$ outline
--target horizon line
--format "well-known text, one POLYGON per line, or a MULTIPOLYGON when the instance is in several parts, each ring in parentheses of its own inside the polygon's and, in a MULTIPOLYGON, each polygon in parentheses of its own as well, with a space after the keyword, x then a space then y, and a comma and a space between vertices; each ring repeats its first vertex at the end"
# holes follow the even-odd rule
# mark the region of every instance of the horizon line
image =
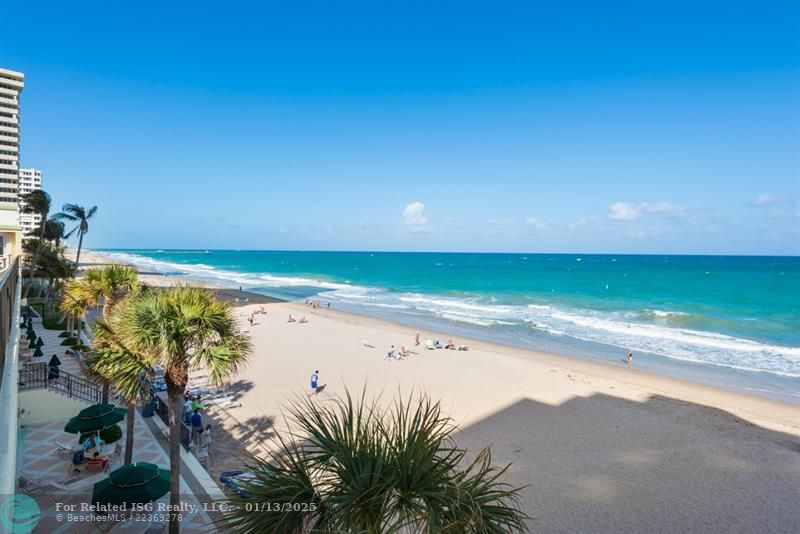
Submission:
MULTIPOLYGON (((339 253, 404 254, 479 254, 516 255, 568 255, 573 256, 577 255, 592 256, 676 256, 699 257, 752 257, 800 259, 800 253, 792 255, 784 254, 723 253, 673 253, 601 252, 531 252, 509 251, 479 251, 473 250, 453 251, 421 250, 417 251, 403 250, 382 250, 356 249, 352 250, 334 249, 261 249, 239 248, 203 248, 135 247, 98 247, 94 248, 84 248, 83 251, 140 251, 163 252, 178 251, 201 252, 210 251, 233 252, 292 252, 339 253)), ((67 249, 77 249, 68 245, 67 249)))

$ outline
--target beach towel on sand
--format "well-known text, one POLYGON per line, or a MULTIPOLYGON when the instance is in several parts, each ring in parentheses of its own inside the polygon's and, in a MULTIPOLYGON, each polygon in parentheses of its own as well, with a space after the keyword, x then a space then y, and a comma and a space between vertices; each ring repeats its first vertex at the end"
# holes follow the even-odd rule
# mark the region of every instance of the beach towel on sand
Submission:
POLYGON ((433 340, 428 338, 429 339, 425 339, 424 344, 427 349, 431 350, 435 350, 435 348, 433 340))

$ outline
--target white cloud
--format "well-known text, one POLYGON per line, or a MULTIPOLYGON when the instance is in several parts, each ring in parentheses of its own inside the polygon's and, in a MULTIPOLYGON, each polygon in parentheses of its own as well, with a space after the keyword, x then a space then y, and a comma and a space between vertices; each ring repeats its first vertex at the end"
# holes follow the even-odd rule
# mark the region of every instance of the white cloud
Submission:
POLYGON ((404 208, 403 215, 403 224, 410 226, 421 226, 427 224, 427 218, 424 212, 425 206, 422 202, 417 201, 409 204, 404 208))
POLYGON ((525 221, 527 226, 534 230, 539 231, 546 229, 546 224, 533 217, 530 217, 525 221))
POLYGON ((631 221, 639 219, 642 215, 647 213, 666 215, 675 215, 683 212, 684 208, 677 204, 664 201, 652 203, 644 202, 637 205, 626 202, 617 202, 609 206, 608 217, 613 220, 626 221, 631 221))
POLYGON ((608 215, 610 219, 616 220, 629 221, 638 219, 641 214, 641 208, 630 203, 622 202, 617 202, 609 206, 609 211, 608 215))
POLYGON ((646 203, 642 205, 642 209, 650 213, 673 214, 682 212, 684 209, 682 206, 672 203, 664 201, 661 201, 654 204, 648 204, 646 203))
POLYGON ((765 206, 774 205, 782 203, 783 198, 777 195, 771 194, 766 192, 757 196, 755 200, 754 199, 754 204, 760 206, 765 206))

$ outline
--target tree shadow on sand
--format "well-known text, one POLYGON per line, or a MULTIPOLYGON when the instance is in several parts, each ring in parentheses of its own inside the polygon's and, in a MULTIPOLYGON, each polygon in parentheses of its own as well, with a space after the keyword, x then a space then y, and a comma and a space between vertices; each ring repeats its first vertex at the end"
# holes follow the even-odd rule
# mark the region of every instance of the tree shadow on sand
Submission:
POLYGON ((723 532, 733 530, 741 532, 789 532, 800 523, 800 454, 800 437, 763 428, 722 410, 654 394, 637 401, 596 393, 587 398, 575 397, 555 406, 526 398, 462 429, 453 437, 470 450, 491 446, 495 462, 512 464, 507 474, 513 484, 528 484, 523 494, 523 510, 538 519, 530 526, 537 531, 614 532, 723 532))

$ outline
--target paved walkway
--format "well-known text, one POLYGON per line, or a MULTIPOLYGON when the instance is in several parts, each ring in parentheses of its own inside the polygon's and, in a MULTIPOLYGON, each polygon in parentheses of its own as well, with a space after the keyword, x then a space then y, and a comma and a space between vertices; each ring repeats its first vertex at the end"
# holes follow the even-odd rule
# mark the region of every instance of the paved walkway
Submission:
MULTIPOLYGON (((64 433, 64 421, 56 421, 45 424, 23 428, 23 455, 20 475, 41 488, 24 492, 35 498, 42 511, 42 518, 35 531, 57 534, 94 532, 98 530, 98 524, 90 521, 69 521, 57 517, 56 503, 77 504, 90 502, 94 484, 105 478, 104 474, 83 473, 77 476, 70 473, 70 459, 59 456, 55 442, 64 444, 77 443, 76 435, 64 433), (49 486, 50 481, 61 486, 49 486), (64 485, 69 490, 64 492, 64 485)), ((169 470, 169 460, 168 456, 137 410, 136 417, 133 462, 143 461, 155 464, 169 470)), ((194 511, 183 514, 181 529, 185 532, 210 532, 209 518, 182 476, 181 481, 182 501, 191 506, 194 511)), ((121 466, 123 458, 121 456, 114 459, 109 472, 121 466)), ((111 454, 116 444, 105 446, 103 454, 111 454)), ((169 494, 155 502, 169 504, 169 494)), ((162 529, 159 525, 150 530, 156 533, 162 529)), ((124 450, 124 435, 119 442, 124 450)), ((121 425, 124 434, 125 426, 124 421, 121 425)))
POLYGON ((33 356, 35 349, 28 349, 28 341, 25 336, 26 330, 22 328, 21 332, 22 338, 20 342, 21 351, 20 355, 22 363, 48 363, 53 355, 57 355, 62 364, 59 370, 81 377, 89 379, 85 366, 74 354, 67 354, 66 352, 70 347, 61 345, 65 338, 59 337, 63 330, 53 330, 45 329, 40 318, 35 316, 32 320, 33 329, 37 336, 41 337, 44 343, 42 347, 43 356, 37 358, 33 356))
MULTIPOLYGON (((58 454, 55 443, 77 446, 77 435, 63 432, 66 421, 54 421, 44 424, 24 427, 21 431, 23 438, 20 476, 31 482, 31 489, 21 491, 35 498, 42 511, 42 517, 35 531, 55 534, 68 533, 80 534, 100 531, 101 523, 90 520, 88 512, 74 512, 82 519, 68 521, 67 513, 57 510, 56 504, 75 505, 80 509, 80 503, 90 503, 94 484, 105 478, 107 474, 71 474, 71 460, 58 454)), ((84 365, 74 354, 65 354, 68 347, 60 345, 64 338, 59 337, 61 330, 45 330, 40 319, 35 317, 32 321, 34 330, 44 343, 42 349, 44 356, 37 358, 31 357, 35 349, 27 349, 27 341, 23 345, 22 358, 24 362, 48 362, 54 353, 62 362, 60 369, 78 376, 89 378, 84 365)), ((169 470, 169 456, 137 410, 136 415, 133 460, 152 463, 169 470)), ((186 532, 213 532, 209 518, 183 477, 181 477, 181 487, 182 501, 188 504, 192 511, 184 513, 181 520, 181 531, 186 532)), ((120 440, 120 455, 114 458, 108 472, 122 466, 126 426, 124 421, 119 424, 124 434, 120 440)), ((117 443, 105 447, 103 454, 111 456, 117 443)), ((154 524, 147 532, 161 532, 162 526, 154 524)), ((169 504, 168 494, 155 503, 169 504)))

